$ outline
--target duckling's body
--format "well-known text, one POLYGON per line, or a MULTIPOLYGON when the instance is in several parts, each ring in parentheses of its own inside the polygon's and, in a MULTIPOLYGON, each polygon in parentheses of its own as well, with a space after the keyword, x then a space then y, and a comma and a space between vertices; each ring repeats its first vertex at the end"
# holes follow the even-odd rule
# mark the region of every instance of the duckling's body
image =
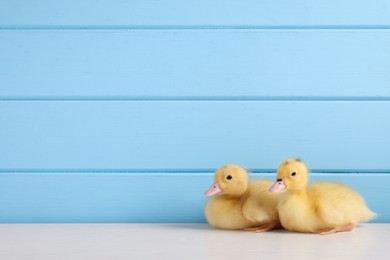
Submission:
POLYGON ((215 228, 236 230, 243 229, 258 231, 267 231, 273 229, 279 225, 277 209, 278 198, 278 194, 269 194, 268 189, 273 183, 265 180, 257 180, 249 183, 247 173, 244 169, 237 165, 229 164, 217 170, 215 177, 215 182, 211 188, 204 194, 207 196, 212 195, 220 193, 221 194, 210 199, 205 208, 205 215, 208 223, 215 228), (228 176, 232 176, 230 180, 226 180, 228 176))
POLYGON ((327 234, 343 231, 349 231, 353 229, 357 223, 370 220, 376 215, 367 207, 363 198, 354 190, 348 186, 336 183, 322 182, 311 185, 307 187, 308 172, 306 166, 300 161, 290 159, 283 162, 278 170, 277 182, 270 188, 271 193, 284 189, 288 191, 280 196, 278 206, 280 221, 283 227, 290 231, 327 234))

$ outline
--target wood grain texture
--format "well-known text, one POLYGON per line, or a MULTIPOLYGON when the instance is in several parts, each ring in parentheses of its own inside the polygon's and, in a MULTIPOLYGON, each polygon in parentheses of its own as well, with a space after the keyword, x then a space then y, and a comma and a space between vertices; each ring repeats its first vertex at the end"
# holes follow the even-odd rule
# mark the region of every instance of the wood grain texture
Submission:
POLYGON ((319 0, 314 2, 302 0, 290 1, 279 1, 265 0, 261 1, 251 0, 245 2, 233 0, 208 0, 188 1, 172 0, 164 1, 142 0, 123 1, 119 0, 90 0, 78 1, 74 0, 64 1, 37 0, 32 2, 19 0, 1 1, 0 6, 0 26, 7 27, 67 27, 71 26, 90 27, 151 26, 163 26, 167 27, 182 26, 296 26, 390 26, 390 3, 385 0, 370 1, 366 0, 355 1, 351 0, 319 0))
MULTIPOLYGON (((110 172, 104 173, 61 173, 55 172, 43 173, 35 172, 23 173, 1 172, 0 177, 0 223, 102 223, 135 222, 150 223, 195 222, 200 223, 204 222, 203 209, 207 200, 203 196, 203 192, 207 190, 213 181, 213 173, 195 173, 191 174, 179 173, 172 174, 166 173, 146 173, 142 174, 110 172)), ((365 198, 370 207, 380 215, 374 222, 390 222, 390 212, 386 198, 390 197, 390 190, 388 186, 390 174, 325 174, 312 174, 311 181, 325 180, 341 182, 350 185, 359 191, 365 198)), ((276 174, 252 174, 252 178, 265 178, 273 181, 276 174)))
POLYGON ((0 99, 165 99, 274 99, 304 98, 321 99, 390 99, 390 93, 390 31, 386 30, 118 30, 0 30, 0 84, 0 99))
POLYGON ((291 156, 305 158, 312 169, 320 169, 348 171, 362 170, 375 171, 386 171, 390 169, 388 157, 390 153, 390 123, 389 119, 390 101, 335 101, 331 102, 311 101, 261 101, 175 101, 21 101, 2 101, 0 105, 0 153, 2 157, 0 169, 32 170, 49 169, 69 170, 76 169, 129 169, 133 170, 192 169, 214 169, 220 165, 229 162, 238 162, 251 169, 275 169, 283 158, 291 156))

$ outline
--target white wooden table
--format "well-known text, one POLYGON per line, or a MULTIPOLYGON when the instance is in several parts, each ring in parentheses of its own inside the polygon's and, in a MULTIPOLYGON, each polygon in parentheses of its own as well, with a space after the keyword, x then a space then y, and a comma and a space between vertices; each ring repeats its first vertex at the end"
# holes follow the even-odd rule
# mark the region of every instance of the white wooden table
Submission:
POLYGON ((25 259, 34 260, 57 259, 55 260, 122 259, 239 259, 316 259, 363 259, 368 260, 390 259, 390 224, 364 224, 359 226, 352 232, 335 234, 326 236, 307 234, 292 233, 280 230, 264 233, 255 233, 240 231, 233 231, 215 230, 204 224, 16 224, 1 224, 0 229, 0 260, 21 260, 25 259))

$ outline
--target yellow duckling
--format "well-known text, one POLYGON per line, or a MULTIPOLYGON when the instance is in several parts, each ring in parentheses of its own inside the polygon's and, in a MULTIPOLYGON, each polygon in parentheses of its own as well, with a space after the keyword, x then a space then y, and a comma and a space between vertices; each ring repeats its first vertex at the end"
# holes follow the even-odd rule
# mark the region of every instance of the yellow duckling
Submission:
POLYGON ((247 171, 238 165, 232 164, 227 164, 216 171, 214 178, 214 184, 203 194, 206 196, 218 195, 209 200, 205 208, 205 215, 208 223, 215 228, 236 230, 243 229, 259 232, 271 230, 279 226, 278 214, 277 212, 278 194, 269 194, 268 189, 273 183, 265 180, 257 180, 249 183, 247 171))
POLYGON ((277 173, 277 180, 275 184, 269 188, 270 193, 286 190, 279 198, 278 208, 280 221, 283 227, 291 231, 311 233, 328 234, 344 231, 349 231, 353 230, 357 223, 370 220, 376 216, 367 206, 361 195, 348 186, 336 183, 322 182, 307 186, 308 180, 308 170, 305 164, 299 159, 287 159, 280 164, 277 173))

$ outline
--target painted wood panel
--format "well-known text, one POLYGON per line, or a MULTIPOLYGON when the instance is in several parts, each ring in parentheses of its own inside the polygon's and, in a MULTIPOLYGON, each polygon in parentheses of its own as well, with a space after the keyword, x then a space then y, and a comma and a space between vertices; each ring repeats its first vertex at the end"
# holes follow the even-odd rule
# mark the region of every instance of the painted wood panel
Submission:
POLYGON ((388 171, 390 167, 389 155, 390 151, 390 102, 385 101, 202 101, 28 101, 1 101, 0 106, 0 152, 1 156, 0 169, 7 170, 58 170, 112 169, 137 170, 191 170, 214 169, 220 165, 229 162, 241 163, 252 169, 263 170, 276 168, 280 160, 285 157, 296 156, 306 159, 313 170, 354 171, 388 171))
POLYGON ((75 0, 61 1, 40 0, 30 1, 16 0, 8 1, 2 0, 0 4, 0 26, 5 27, 104 27, 108 28, 126 26, 162 26, 166 27, 185 26, 220 26, 224 27, 239 26, 370 26, 378 27, 390 25, 390 3, 385 0, 370 1, 366 0, 355 1, 351 0, 319 0, 314 2, 305 0, 283 1, 264 0, 260 1, 212 0, 185 1, 175 0, 162 1, 144 0, 123 1, 119 0, 89 0, 79 1, 75 0))
POLYGON ((264 99, 298 99, 302 98, 321 99, 390 99, 390 31, 386 30, 68 30, 0 30, 0 99, 11 99, 264 99))
MULTIPOLYGON (((212 183, 212 173, 175 174, 163 173, 147 173, 143 174, 125 173, 38 173, 4 173, 0 173, 0 223, 47 223, 60 222, 75 223, 86 222, 90 223, 119 222, 204 222, 203 209, 207 200, 203 197, 203 193, 212 183)), ((390 222, 390 211, 387 200, 390 196, 389 182, 390 174, 313 174, 312 181, 325 180, 342 182, 348 184, 358 190, 365 198, 370 207, 380 215, 374 222, 390 222)), ((253 177, 274 180, 275 174, 253 174, 253 177)))
POLYGON ((314 173, 312 180, 326 179, 348 183, 359 190, 366 198, 372 209, 380 214, 376 222, 390 222, 390 210, 388 206, 390 175, 390 85, 390 2, 386 0, 371 1, 333 0, 305 1, 235 1, 231 0, 167 1, 76 0, 62 1, 37 0, 32 2, 20 0, 0 1, 0 223, 65 222, 204 222, 203 208, 206 201, 202 195, 211 183, 213 170, 226 162, 240 163, 256 172, 255 176, 274 179, 273 172, 282 158, 293 156, 305 158, 314 173))

